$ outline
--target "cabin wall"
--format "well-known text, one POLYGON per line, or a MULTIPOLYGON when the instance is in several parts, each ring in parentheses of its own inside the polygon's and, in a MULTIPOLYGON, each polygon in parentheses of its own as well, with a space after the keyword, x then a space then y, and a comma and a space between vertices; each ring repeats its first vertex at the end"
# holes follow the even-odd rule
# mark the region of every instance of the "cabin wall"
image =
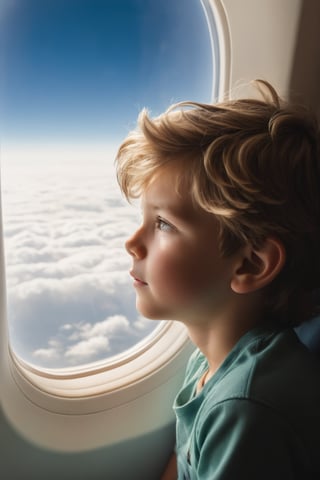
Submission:
POLYGON ((247 94, 253 95, 253 90, 247 86, 252 80, 259 79, 267 80, 276 88, 280 95, 287 95, 290 83, 292 63, 296 48, 296 39, 299 28, 302 0, 247 0, 243 1, 223 0, 227 14, 230 29, 231 43, 231 61, 230 84, 232 96, 243 96, 247 94))
MULTIPOLYGON (((123 480, 127 479, 134 480, 146 479, 151 480, 158 480, 165 464, 172 450, 174 434, 174 424, 156 432, 105 448, 101 448, 86 452, 72 453, 60 453, 48 451, 33 445, 22 438, 9 424, 3 414, 0 414, 0 478, 4 480, 11 478, 18 480, 22 479, 29 480, 123 480)), ((108 428, 106 424, 106 437, 108 434, 108 428)), ((87 434, 84 430, 83 435, 87 434)))
POLYGON ((304 0, 302 4, 300 21, 295 45, 294 60, 292 65, 289 90, 290 98, 308 105, 315 111, 320 121, 320 91, 319 87, 320 71, 320 42, 319 31, 320 9, 320 2, 317 0, 304 0))

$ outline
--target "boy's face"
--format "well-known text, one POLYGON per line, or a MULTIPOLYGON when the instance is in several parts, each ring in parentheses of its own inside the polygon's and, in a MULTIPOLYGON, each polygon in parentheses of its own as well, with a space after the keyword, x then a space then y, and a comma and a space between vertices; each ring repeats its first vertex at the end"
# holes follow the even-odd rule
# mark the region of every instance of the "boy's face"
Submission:
POLYGON ((232 258, 222 258, 218 246, 218 225, 214 215, 194 207, 189 192, 181 188, 179 195, 176 191, 177 170, 167 169, 156 176, 144 193, 142 199, 143 220, 141 226, 126 242, 126 247, 133 260, 133 264, 131 273, 136 291, 136 305, 139 312, 147 318, 180 320, 186 323, 197 321, 212 321, 213 317, 223 312, 231 292, 230 283, 232 274, 233 262, 232 258))

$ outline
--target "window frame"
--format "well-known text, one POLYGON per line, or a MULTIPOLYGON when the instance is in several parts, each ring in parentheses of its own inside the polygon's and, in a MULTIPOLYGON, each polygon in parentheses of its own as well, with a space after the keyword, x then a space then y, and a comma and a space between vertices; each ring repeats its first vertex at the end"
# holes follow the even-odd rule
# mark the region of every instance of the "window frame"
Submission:
POLYGON ((16 356, 9 347, 9 365, 12 376, 16 384, 24 396, 41 408, 62 414, 85 414, 105 410, 129 401, 155 387, 159 381, 164 382, 178 369, 184 366, 186 359, 184 353, 185 349, 190 353, 193 348, 189 340, 186 330, 182 325, 175 322, 169 322, 162 325, 140 343, 140 348, 135 347, 117 356, 103 362, 82 367, 46 370, 33 367, 16 356), (72 400, 78 400, 73 404, 72 400))

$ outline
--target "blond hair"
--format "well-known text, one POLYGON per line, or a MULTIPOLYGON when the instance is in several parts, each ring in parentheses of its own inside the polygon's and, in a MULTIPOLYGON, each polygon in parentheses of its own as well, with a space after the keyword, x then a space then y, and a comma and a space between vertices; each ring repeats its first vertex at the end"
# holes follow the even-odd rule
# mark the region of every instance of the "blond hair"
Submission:
POLYGON ((230 255, 243 245, 249 243, 256 247, 262 244, 265 238, 272 235, 278 237, 286 248, 287 260, 283 270, 269 287, 266 297, 266 314, 280 319, 285 323, 297 324, 310 314, 313 305, 305 301, 312 290, 320 286, 320 181, 319 128, 315 116, 305 108, 283 102, 269 83, 261 80, 256 82, 263 99, 243 99, 227 101, 216 105, 193 102, 182 102, 173 106, 158 118, 151 119, 145 109, 140 113, 138 121, 139 128, 130 134, 120 147, 116 160, 118 182, 127 199, 139 197, 158 171, 180 162, 177 184, 187 180, 193 202, 201 208, 215 215, 220 224, 220 247, 223 255, 230 255))

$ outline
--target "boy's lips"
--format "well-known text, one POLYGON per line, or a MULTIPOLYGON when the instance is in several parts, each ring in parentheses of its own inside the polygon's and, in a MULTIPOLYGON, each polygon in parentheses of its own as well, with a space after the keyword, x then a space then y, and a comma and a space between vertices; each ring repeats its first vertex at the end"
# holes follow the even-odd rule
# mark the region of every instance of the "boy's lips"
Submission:
POLYGON ((134 280, 134 284, 137 285, 147 285, 147 283, 142 280, 137 276, 136 275, 133 271, 130 271, 130 274, 134 280))

